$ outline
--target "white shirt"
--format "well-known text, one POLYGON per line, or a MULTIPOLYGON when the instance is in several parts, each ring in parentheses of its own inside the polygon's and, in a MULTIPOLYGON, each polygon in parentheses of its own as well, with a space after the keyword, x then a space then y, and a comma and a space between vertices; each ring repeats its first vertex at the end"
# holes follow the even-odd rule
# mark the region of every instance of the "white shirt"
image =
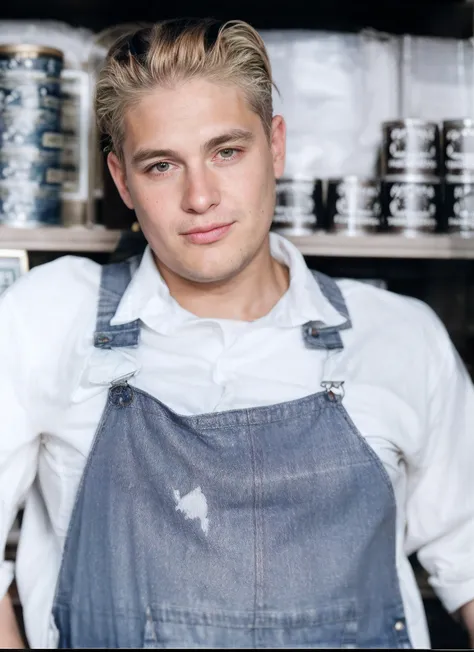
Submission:
MULTIPOLYGON (((118 308, 112 324, 142 319, 141 345, 135 350, 98 350, 92 346, 100 279, 100 266, 87 258, 67 256, 33 269, 0 297, 0 541, 4 544, 19 504, 26 498, 26 508, 16 564, 16 575, 30 647, 37 648, 56 647, 57 639, 50 615, 63 547, 76 490, 105 403, 109 382, 129 372, 138 371, 131 382, 184 415, 252 407, 288 401, 321 391, 321 380, 345 380, 344 404, 358 429, 381 459, 393 482, 397 503, 397 567, 410 635, 415 648, 430 646, 422 602, 407 555, 419 549, 419 559, 430 574, 433 587, 449 612, 474 598, 474 393, 472 384, 439 319, 426 304, 351 280, 338 281, 350 311, 353 328, 341 332, 344 350, 328 359, 327 352, 305 348, 300 326, 309 320, 320 320, 332 326, 345 320, 325 299, 299 251, 286 239, 271 233, 271 254, 290 268, 290 287, 268 315, 254 322, 198 318, 180 307, 170 294, 147 250, 118 308)), ((0 597, 6 591, 14 573, 10 563, 0 564, 0 597)))

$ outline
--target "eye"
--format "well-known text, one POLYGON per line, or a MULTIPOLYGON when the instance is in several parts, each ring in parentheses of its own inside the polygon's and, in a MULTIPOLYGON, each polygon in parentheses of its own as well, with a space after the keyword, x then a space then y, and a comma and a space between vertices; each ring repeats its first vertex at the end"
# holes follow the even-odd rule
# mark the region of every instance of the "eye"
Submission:
POLYGON ((157 163, 153 165, 151 169, 156 171, 159 172, 165 172, 169 171, 170 167, 170 164, 162 161, 157 163))
POLYGON ((219 154, 220 154, 222 158, 226 159, 233 158, 231 157, 235 154, 236 150, 232 148, 224 148, 226 149, 220 150, 219 154))

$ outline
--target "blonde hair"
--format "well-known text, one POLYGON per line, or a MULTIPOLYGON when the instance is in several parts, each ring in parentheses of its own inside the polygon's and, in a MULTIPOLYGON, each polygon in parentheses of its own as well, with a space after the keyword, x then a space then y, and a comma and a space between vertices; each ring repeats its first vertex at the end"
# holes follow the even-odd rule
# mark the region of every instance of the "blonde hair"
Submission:
POLYGON ((175 19, 139 28, 117 40, 112 46, 97 81, 95 97, 95 108, 98 127, 101 134, 108 142, 108 147, 121 158, 124 133, 124 115, 127 108, 139 101, 143 94, 157 87, 171 87, 177 83, 198 77, 205 78, 216 83, 235 84, 242 89, 250 107, 261 119, 266 135, 270 136, 273 111, 272 102, 272 86, 276 87, 272 79, 271 65, 263 40, 256 30, 243 21, 230 21, 223 23, 213 19, 175 19))

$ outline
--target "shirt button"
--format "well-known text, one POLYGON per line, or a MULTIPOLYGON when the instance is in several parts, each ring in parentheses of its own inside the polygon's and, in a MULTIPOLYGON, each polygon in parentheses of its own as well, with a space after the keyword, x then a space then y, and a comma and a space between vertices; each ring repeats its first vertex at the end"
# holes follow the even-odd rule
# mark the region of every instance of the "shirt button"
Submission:
POLYGON ((405 629, 405 625, 403 621, 400 620, 395 623, 394 628, 397 631, 402 631, 405 629))

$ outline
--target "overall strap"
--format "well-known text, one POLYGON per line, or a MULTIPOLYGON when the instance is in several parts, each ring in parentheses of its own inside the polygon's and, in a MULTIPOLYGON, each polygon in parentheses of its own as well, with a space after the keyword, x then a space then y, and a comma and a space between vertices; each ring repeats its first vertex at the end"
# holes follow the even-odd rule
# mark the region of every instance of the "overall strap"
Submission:
POLYGON ((94 346, 103 349, 109 349, 119 347, 134 347, 138 345, 140 330, 139 320, 124 324, 113 326, 109 324, 116 312, 120 302, 140 261, 141 256, 136 256, 126 261, 103 265, 101 273, 101 280, 96 325, 94 336, 94 346))
POLYGON ((338 326, 325 326, 323 322, 317 321, 310 321, 303 325, 303 337, 307 346, 312 348, 321 349, 343 349, 342 339, 339 331, 351 328, 352 324, 346 302, 335 280, 315 270, 310 270, 317 281, 322 292, 325 297, 338 312, 347 320, 338 326))

